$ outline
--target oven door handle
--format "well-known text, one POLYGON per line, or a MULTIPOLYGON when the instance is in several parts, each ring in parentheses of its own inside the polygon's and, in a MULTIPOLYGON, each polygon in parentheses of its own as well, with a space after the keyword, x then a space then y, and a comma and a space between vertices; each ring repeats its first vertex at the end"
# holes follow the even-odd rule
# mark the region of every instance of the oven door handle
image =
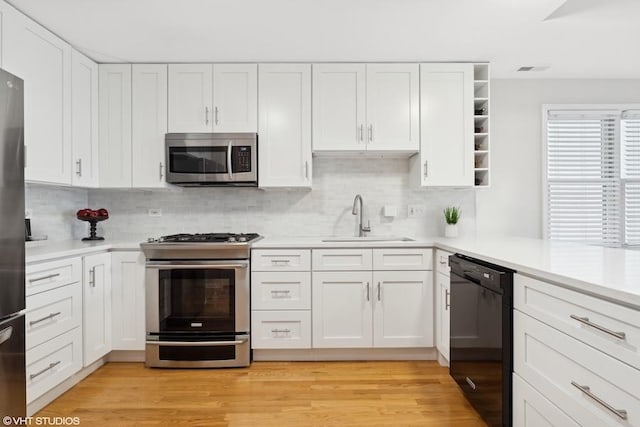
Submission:
POLYGON ((248 268, 248 262, 223 262, 207 261, 202 263, 191 261, 187 262, 171 261, 150 261, 146 263, 146 268, 151 268, 168 269, 172 268, 193 269, 213 269, 236 268, 244 269, 248 268))
POLYGON ((240 345, 244 344, 248 342, 248 338, 232 341, 147 341, 146 344, 149 345, 153 345, 173 347, 198 347, 203 346, 212 347, 219 346, 240 345))

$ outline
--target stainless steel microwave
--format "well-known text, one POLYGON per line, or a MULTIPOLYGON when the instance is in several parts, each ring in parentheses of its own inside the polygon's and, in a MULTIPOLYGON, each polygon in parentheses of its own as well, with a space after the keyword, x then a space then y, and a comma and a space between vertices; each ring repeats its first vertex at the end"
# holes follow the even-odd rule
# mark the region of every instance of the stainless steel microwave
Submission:
POLYGON ((180 186, 258 186, 257 141, 257 134, 253 133, 168 133, 165 137, 166 159, 166 179, 168 183, 180 186))

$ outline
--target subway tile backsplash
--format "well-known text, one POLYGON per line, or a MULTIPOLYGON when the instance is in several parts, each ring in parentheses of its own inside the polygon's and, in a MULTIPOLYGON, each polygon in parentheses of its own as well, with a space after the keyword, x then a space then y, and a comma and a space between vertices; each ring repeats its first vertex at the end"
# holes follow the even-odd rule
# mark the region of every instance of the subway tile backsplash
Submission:
POLYGON ((60 231, 43 231, 50 239, 77 238, 85 236, 87 225, 75 219, 75 211, 83 207, 88 197, 88 206, 94 209, 104 207, 110 211, 110 219, 98 224, 98 234, 114 240, 141 240, 162 235, 184 232, 210 232, 214 231, 257 232, 266 236, 308 236, 353 235, 357 232, 356 219, 351 213, 354 196, 359 193, 364 199, 364 221, 371 220, 372 234, 414 236, 443 235, 444 223, 442 211, 446 205, 460 206, 462 210, 461 235, 475 234, 475 189, 410 189, 409 184, 408 161, 404 159, 339 158, 313 158, 313 189, 283 189, 263 190, 252 188, 178 188, 151 190, 82 190, 41 187, 29 189, 27 200, 39 229, 52 228, 60 231), (425 206, 425 216, 409 218, 407 209, 408 204, 425 206), (55 206, 56 214, 46 220, 39 220, 41 208, 55 206), (395 219, 382 216, 384 205, 396 206, 398 211, 395 219), (162 209, 162 216, 148 216, 149 209, 162 209))

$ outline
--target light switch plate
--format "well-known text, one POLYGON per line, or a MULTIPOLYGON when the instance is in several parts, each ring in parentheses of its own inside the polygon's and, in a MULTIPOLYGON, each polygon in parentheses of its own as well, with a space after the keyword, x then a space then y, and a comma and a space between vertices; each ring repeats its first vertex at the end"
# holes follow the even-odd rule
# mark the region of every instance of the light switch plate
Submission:
POLYGON ((410 204, 407 209, 408 215, 407 213, 408 218, 412 218, 423 217, 426 215, 426 206, 424 205, 418 204, 412 205, 414 204, 410 204))

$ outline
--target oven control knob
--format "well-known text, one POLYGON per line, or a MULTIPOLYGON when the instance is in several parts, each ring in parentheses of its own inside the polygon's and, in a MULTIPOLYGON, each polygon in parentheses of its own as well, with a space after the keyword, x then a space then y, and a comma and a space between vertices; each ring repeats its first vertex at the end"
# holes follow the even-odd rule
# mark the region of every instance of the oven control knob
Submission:
POLYGON ((240 242, 245 242, 247 241, 247 237, 245 236, 240 236, 236 239, 240 242))
POLYGON ((229 242, 231 243, 236 242, 236 238, 233 236, 229 236, 228 241, 229 242))

